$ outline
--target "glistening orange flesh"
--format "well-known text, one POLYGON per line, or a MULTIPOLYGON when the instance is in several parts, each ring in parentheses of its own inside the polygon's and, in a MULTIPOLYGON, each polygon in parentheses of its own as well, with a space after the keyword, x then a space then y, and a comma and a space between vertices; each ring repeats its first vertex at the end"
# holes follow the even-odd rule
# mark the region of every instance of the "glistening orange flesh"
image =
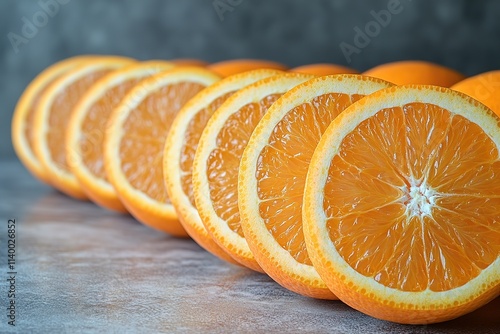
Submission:
POLYGON ((268 140, 268 143, 259 155, 255 175, 260 202, 259 211, 269 231, 276 241, 299 262, 308 265, 313 265, 310 261, 302 235, 301 208, 305 177, 311 156, 323 132, 335 117, 348 106, 363 96, 357 94, 351 95, 339 93, 329 93, 317 97, 306 103, 294 108, 277 124, 268 140))
POLYGON ((66 148, 67 130, 71 116, 79 100, 92 85, 106 74, 121 67, 131 64, 136 61, 129 58, 119 57, 103 56, 101 57, 92 57, 82 61, 79 65, 63 74, 48 87, 35 111, 34 122, 34 136, 38 139, 34 144, 34 152, 47 173, 53 186, 64 193, 78 199, 87 199, 76 177, 69 168, 71 156, 67 156, 66 148))
MULTIPOLYGON (((49 125, 51 128, 62 129, 66 129, 68 124, 69 117, 68 113, 74 108, 80 98, 90 87, 93 84, 105 75, 111 72, 113 70, 107 69, 91 73, 83 77, 62 90, 55 98, 50 108, 49 125)), ((49 131, 47 134, 48 145, 52 160, 62 169, 69 172, 69 167, 66 158, 65 138, 66 136, 65 131, 49 131)))
POLYGON ((182 179, 182 188, 184 192, 189 199, 190 203, 195 207, 195 202, 193 190, 192 175, 192 168, 194 157, 202 132, 206 125, 209 119, 213 114, 230 96, 234 94, 234 90, 217 98, 205 108, 201 110, 193 117, 188 126, 182 150, 180 164, 180 168, 182 172, 181 181, 182 179))
MULTIPOLYGON (((166 86, 151 94, 134 109, 126 120, 123 129, 124 133, 120 143, 119 151, 121 159, 122 170, 132 186, 157 202, 170 204, 171 203, 163 183, 162 155, 165 139, 174 118, 180 107, 205 87, 193 82, 181 82, 166 86)), ((122 198, 127 208, 136 215, 139 220, 160 230, 164 222, 148 217, 143 218, 141 213, 136 210, 133 205, 127 205, 128 199, 122 198)))
MULTIPOLYGON (((175 117, 182 107, 204 88, 219 80, 218 76, 208 70, 197 67, 178 67, 157 74, 144 80, 133 88, 124 98, 118 107, 114 109, 109 121, 104 145, 105 149, 104 157, 106 172, 120 199, 131 214, 144 224, 159 230, 178 236, 186 237, 187 233, 180 223, 165 187, 163 157, 165 142, 175 117)), ((170 166, 166 165, 165 172, 169 171, 170 166)))
POLYGON ((243 233, 241 229, 238 207, 237 185, 239 164, 244 149, 255 127, 264 114, 268 109, 282 94, 273 94, 264 98, 257 102, 246 105, 231 116, 226 122, 217 137, 217 148, 212 151, 207 162, 207 174, 209 182, 210 195, 215 211, 219 217, 227 221, 229 227, 236 233, 243 237, 243 233))
POLYGON ((109 182, 104 166, 104 135, 112 112, 132 88, 144 79, 160 72, 174 67, 173 63, 162 61, 147 61, 129 65, 106 76, 93 85, 79 101, 71 116, 67 133, 66 148, 72 172, 77 177, 84 192, 96 203, 106 208, 121 212, 127 211, 119 199, 114 188, 109 182))
POLYGON ((23 93, 18 102, 15 109, 12 124, 12 142, 17 155, 29 171, 37 178, 43 182, 50 183, 49 177, 34 152, 34 143, 36 139, 34 136, 34 117, 36 108, 48 87, 63 74, 70 69, 75 67, 83 61, 93 56, 79 56, 66 59, 55 64, 42 71, 28 86, 23 93))
POLYGON ((312 159, 306 186, 304 217, 305 236, 311 259, 328 286, 342 300, 353 307, 375 317, 402 323, 429 323, 450 320, 475 309, 500 294, 500 226, 497 221, 500 204, 499 120, 492 112, 476 102, 450 90, 431 86, 401 86, 373 94, 348 108, 327 130, 312 159), (322 209, 312 207, 319 202, 323 203, 322 209))
POLYGON ((365 95, 392 85, 381 80, 359 75, 346 74, 318 77, 305 82, 291 89, 271 107, 254 131, 242 158, 239 175, 239 207, 242 218, 241 225, 248 244, 260 266, 281 285, 297 293, 314 298, 336 299, 314 269, 308 255, 302 230, 302 200, 306 175, 311 157, 323 133, 330 123, 347 107, 365 95))
POLYGON ((164 159, 164 169, 170 170, 165 175, 165 185, 180 220, 187 233, 202 247, 222 260, 232 263, 239 264, 229 254, 216 243, 208 232, 199 215, 196 206, 192 179, 195 154, 198 147, 202 133, 209 120, 218 109, 222 105, 239 90, 264 78, 283 73, 279 71, 263 69, 245 72, 225 78, 208 87, 198 94, 185 105, 176 117, 165 143, 164 159))
POLYGON ((314 76, 294 73, 286 73, 263 79, 252 84, 237 92, 221 106, 210 120, 203 132, 195 157, 193 172, 193 181, 196 204, 200 216, 207 230, 215 241, 238 262, 256 271, 262 271, 248 246, 241 229, 238 196, 238 176, 241 156, 255 127, 267 110, 280 96, 293 87, 313 77, 314 76))

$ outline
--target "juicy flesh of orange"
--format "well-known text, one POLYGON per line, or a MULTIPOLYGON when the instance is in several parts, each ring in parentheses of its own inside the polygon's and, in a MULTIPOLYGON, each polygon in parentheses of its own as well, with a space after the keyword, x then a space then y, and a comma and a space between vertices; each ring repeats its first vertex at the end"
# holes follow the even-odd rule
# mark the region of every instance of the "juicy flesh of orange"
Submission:
POLYGON ((38 93, 34 95, 26 113, 26 119, 24 125, 24 133, 27 140, 29 146, 32 151, 35 144, 34 129, 33 124, 34 126, 34 121, 35 111, 43 95, 47 89, 54 81, 60 77, 59 74, 46 84, 38 93))
POLYGON ((185 136, 181 151, 180 163, 181 177, 181 182, 183 191, 189 199, 192 206, 196 208, 195 203, 193 190, 192 175, 194 156, 199 143, 200 137, 210 118, 214 113, 234 92, 234 91, 225 94, 215 99, 206 107, 197 112, 193 117, 189 123, 185 133, 185 136))
POLYGON ((123 127, 123 135, 119 147, 119 151, 121 162, 121 168, 127 179, 133 187, 139 190, 155 201, 162 203, 170 203, 163 181, 163 169, 162 160, 164 143, 173 120, 180 109, 195 95, 205 87, 201 84, 192 82, 181 82, 167 85, 150 94, 131 111, 123 127))
POLYGON ((272 94, 265 97, 258 102, 250 103, 242 107, 228 118, 219 133, 216 140, 216 148, 211 152, 207 161, 207 175, 210 193, 210 197, 215 211, 218 216, 228 223, 231 230, 243 237, 238 206, 237 184, 239 165, 243 152, 254 129, 262 117, 269 108, 282 94, 272 94))
POLYGON ((65 145, 66 130, 69 119, 69 114, 75 106, 80 98, 90 87, 93 84, 107 73, 111 72, 111 70, 101 70, 86 75, 67 86, 60 92, 56 95, 51 106, 48 123, 47 142, 52 161, 60 168, 66 171, 69 171, 66 154, 65 145))
POLYGON ((386 286, 405 291, 444 291, 461 286, 475 277, 500 255, 500 226, 499 222, 500 202, 500 165, 498 148, 479 126, 463 117, 432 104, 411 103, 406 105, 385 109, 360 124, 343 139, 339 151, 331 162, 325 187, 323 208, 327 218, 327 226, 331 240, 342 258, 356 271, 386 286))
POLYGON ((275 127, 266 145, 259 155, 256 168, 256 173, 259 201, 259 212, 268 230, 281 247, 289 252, 295 260, 303 264, 312 265, 307 253, 302 228, 302 200, 306 176, 311 157, 322 135, 330 123, 348 106, 362 97, 361 95, 350 95, 338 93, 329 93, 315 98, 308 102, 291 109, 275 127))
POLYGON ((107 180, 106 174, 104 168, 103 156, 104 134, 106 130, 107 121, 113 109, 118 105, 129 90, 141 80, 136 78, 127 80, 106 91, 103 96, 93 103, 86 114, 82 123, 79 141, 80 150, 83 162, 90 172, 95 176, 102 179, 107 180))

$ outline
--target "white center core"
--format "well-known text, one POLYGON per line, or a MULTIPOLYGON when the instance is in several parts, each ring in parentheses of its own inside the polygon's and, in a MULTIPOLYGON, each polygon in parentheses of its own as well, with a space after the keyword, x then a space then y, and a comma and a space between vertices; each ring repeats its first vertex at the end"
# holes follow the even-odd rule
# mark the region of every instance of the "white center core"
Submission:
POLYGON ((412 178, 409 180, 410 186, 406 187, 405 192, 404 201, 406 205, 407 209, 407 213, 410 217, 415 216, 422 217, 431 215, 432 208, 435 204, 436 197, 436 193, 431 187, 427 186, 425 182, 419 181, 412 178))

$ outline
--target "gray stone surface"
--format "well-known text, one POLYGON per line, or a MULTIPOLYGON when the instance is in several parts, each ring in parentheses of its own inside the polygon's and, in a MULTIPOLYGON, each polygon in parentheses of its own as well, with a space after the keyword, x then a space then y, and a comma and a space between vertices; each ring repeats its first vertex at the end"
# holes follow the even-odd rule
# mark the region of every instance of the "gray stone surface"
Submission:
POLYGON ((86 202, 75 201, 35 181, 18 162, 0 162, 0 230, 0 333, 16 332, 7 323, 6 311, 7 295, 7 219, 16 219, 16 328, 19 333, 288 333, 498 333, 500 328, 500 297, 475 312, 449 322, 424 326, 405 326, 378 320, 362 314, 337 301, 323 301, 302 297, 282 288, 266 276, 222 262, 203 250, 190 240, 176 239, 150 229, 125 216, 106 211, 86 202))
POLYGON ((433 61, 455 68, 469 75, 500 68, 500 0, 372 0, 96 0, 0 0, 0 114, 0 159, 8 159, 14 155, 10 141, 10 120, 15 103, 23 90, 35 75, 54 62, 73 55, 89 53, 126 55, 140 59, 189 57, 203 59, 211 62, 233 58, 264 58, 283 62, 291 66, 317 62, 330 62, 348 65, 363 70, 385 62, 403 59, 421 59, 433 61), (372 11, 386 10, 389 3, 399 2, 398 13, 391 16, 390 21, 373 34, 358 53, 352 54, 350 65, 339 47, 342 42, 354 45, 356 27, 364 30, 374 19, 372 11), (42 4, 55 1, 62 3, 55 13, 44 21, 42 4), (24 20, 41 26, 23 35, 24 20), (24 37, 25 41, 13 44, 9 38, 9 32, 24 37), (226 9, 214 10, 214 2, 230 4, 226 9))

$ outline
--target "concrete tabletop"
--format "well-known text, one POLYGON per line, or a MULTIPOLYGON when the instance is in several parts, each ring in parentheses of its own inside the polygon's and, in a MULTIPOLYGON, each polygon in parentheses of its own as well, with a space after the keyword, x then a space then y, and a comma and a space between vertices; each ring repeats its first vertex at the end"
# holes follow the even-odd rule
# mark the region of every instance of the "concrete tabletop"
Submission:
POLYGON ((0 332, 39 333, 178 333, 256 333, 260 332, 363 333, 500 333, 500 297, 474 312, 452 321, 434 325, 416 326, 400 325, 375 319, 358 312, 339 301, 321 301, 300 296, 281 287, 265 275, 222 262, 202 249, 192 240, 174 238, 143 226, 130 217, 104 210, 90 203, 73 200, 37 182, 17 161, 0 162, 0 209, 2 221, 0 225, 0 310, 0 332), (10 281, 7 245, 9 219, 15 219, 15 327, 8 324, 10 281))

